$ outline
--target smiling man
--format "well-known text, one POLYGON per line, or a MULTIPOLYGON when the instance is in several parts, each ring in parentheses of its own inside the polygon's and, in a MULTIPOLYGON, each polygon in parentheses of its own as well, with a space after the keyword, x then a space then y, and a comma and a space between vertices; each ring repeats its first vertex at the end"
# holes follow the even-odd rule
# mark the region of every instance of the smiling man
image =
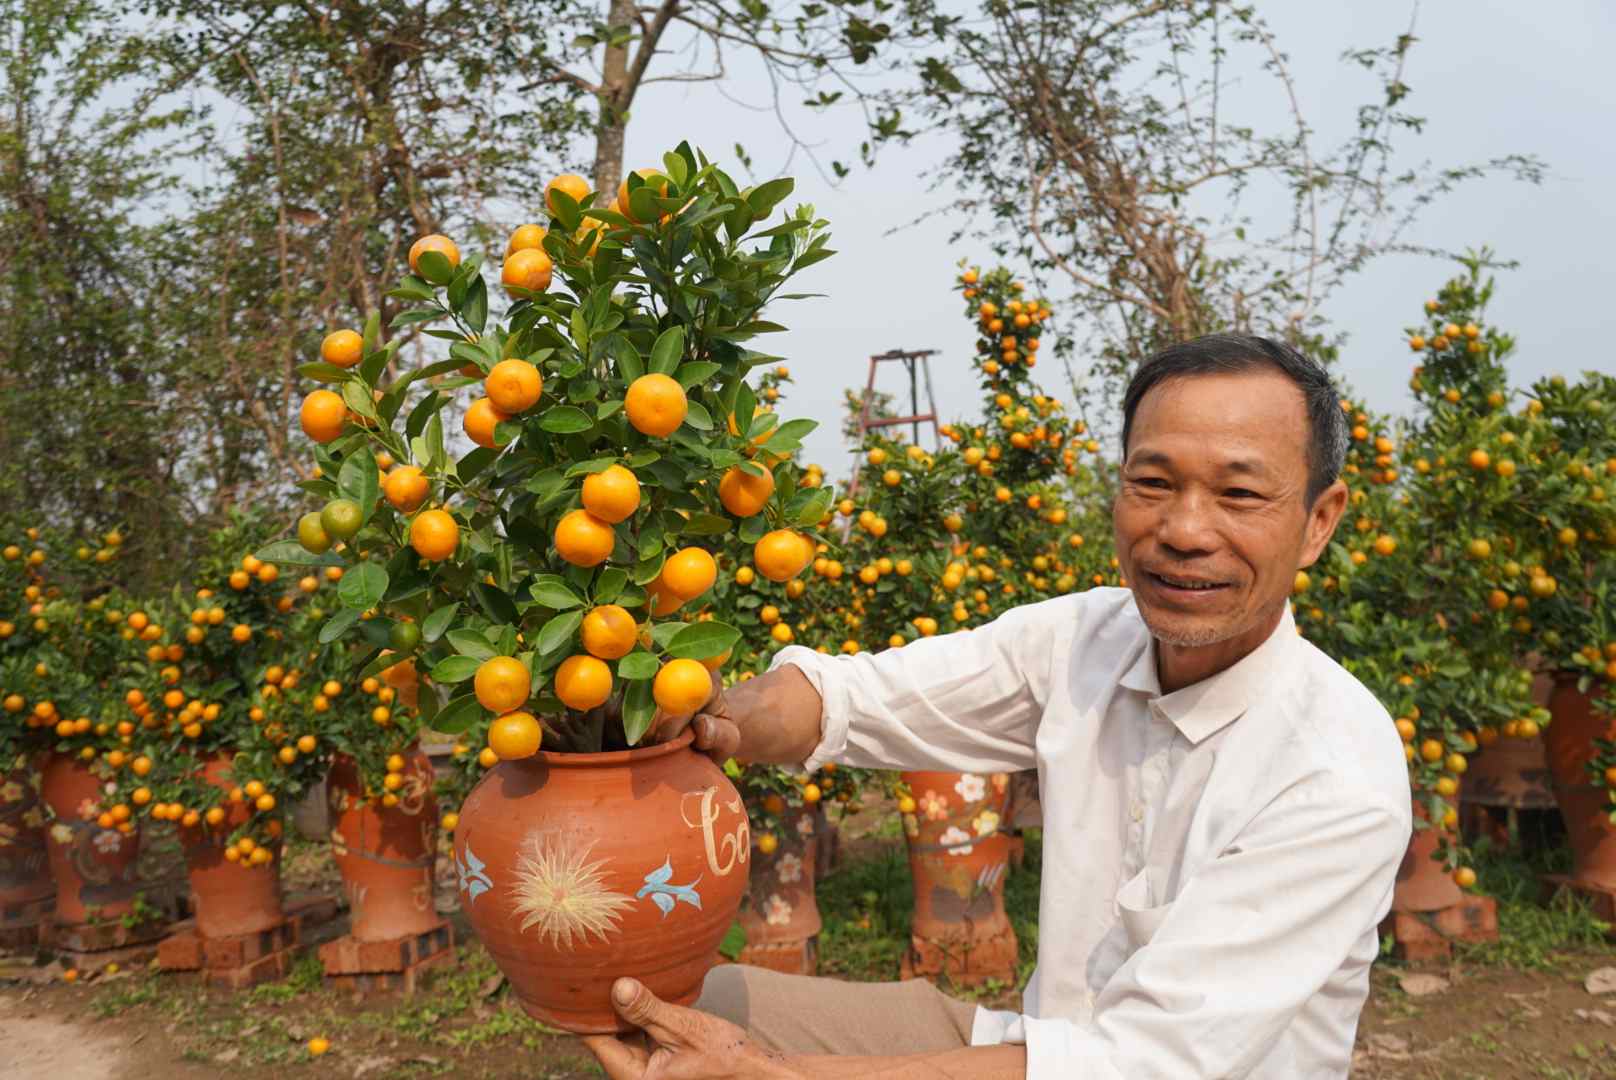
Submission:
MULTIPOLYGON (((1403 752, 1389 715, 1355 678, 1297 636, 1288 601, 1295 574, 1323 552, 1348 501, 1340 472, 1348 438, 1337 394, 1322 368, 1284 345, 1260 338, 1218 334, 1168 348, 1140 366, 1124 399, 1124 462, 1114 512, 1117 554, 1129 589, 1098 589, 1016 609, 989 625, 873 655, 833 658, 795 647, 781 651, 770 674, 718 694, 694 720, 697 746, 752 761, 991 772, 1038 768, 1045 826, 1038 961, 1017 1014, 956 1003, 924 983, 859 985, 725 966, 713 970, 695 1011, 662 1003, 628 979, 615 988, 621 1014, 646 1032, 648 1043, 590 1041, 611 1077, 805 1077, 834 1070, 838 1076, 1317 1080, 1348 1076, 1354 1034, 1412 816, 1403 752)), ((668 718, 663 738, 685 728, 688 718, 668 718)))

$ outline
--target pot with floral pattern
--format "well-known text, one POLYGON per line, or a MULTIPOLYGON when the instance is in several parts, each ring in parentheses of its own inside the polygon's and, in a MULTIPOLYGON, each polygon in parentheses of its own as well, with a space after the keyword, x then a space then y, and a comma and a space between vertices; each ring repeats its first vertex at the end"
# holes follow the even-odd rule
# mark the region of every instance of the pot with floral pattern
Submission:
POLYGON ((904 978, 944 975, 958 985, 975 985, 993 979, 1013 981, 1017 962, 1017 940, 1004 908, 1003 887, 1011 850, 1006 818, 1010 775, 908 771, 901 775, 914 809, 902 813, 914 886, 914 911, 910 947, 901 963, 904 978))
POLYGON ((85 763, 67 755, 52 754, 43 770, 41 794, 54 819, 48 829, 48 855, 56 892, 54 920, 58 925, 81 925, 95 919, 112 921, 133 913, 140 884, 136 870, 140 849, 140 832, 131 822, 123 822, 112 828, 104 828, 97 822, 103 808, 104 781, 85 763))
MULTIPOLYGON (((253 863, 248 860, 226 858, 230 836, 249 822, 254 815, 246 802, 224 800, 221 806, 225 816, 216 826, 202 823, 180 828, 197 931, 204 938, 214 939, 254 933, 278 926, 285 921, 277 850, 268 862, 253 863)), ((216 754, 203 763, 202 780, 212 787, 228 792, 236 786, 232 771, 232 754, 216 754)))
POLYGON ((817 806, 790 806, 777 796, 767 797, 748 809, 754 824, 752 864, 747 893, 738 917, 747 940, 738 961, 791 974, 813 975, 816 969, 816 939, 822 927, 815 891, 817 863, 826 819, 817 806))
POLYGON ((430 931, 443 921, 433 904, 438 815, 432 790, 433 770, 429 759, 416 747, 403 754, 402 782, 393 794, 393 805, 384 805, 382 796, 367 792, 355 760, 343 754, 335 759, 327 783, 331 827, 330 842, 351 911, 350 936, 358 941, 375 942, 407 938, 430 931))
POLYGON ((628 1031, 609 1003, 613 979, 632 975, 664 1000, 687 1006, 695 1000, 746 889, 751 845, 749 824, 740 795, 714 762, 691 750, 688 731, 672 742, 638 749, 601 753, 542 753, 499 764, 484 776, 462 806, 453 843, 460 902, 472 925, 530 1016, 579 1034, 628 1031))
POLYGON ((47 853, 46 812, 39 796, 39 775, 24 762, 8 773, 0 774, 0 932, 37 924, 48 909, 54 890, 47 853))

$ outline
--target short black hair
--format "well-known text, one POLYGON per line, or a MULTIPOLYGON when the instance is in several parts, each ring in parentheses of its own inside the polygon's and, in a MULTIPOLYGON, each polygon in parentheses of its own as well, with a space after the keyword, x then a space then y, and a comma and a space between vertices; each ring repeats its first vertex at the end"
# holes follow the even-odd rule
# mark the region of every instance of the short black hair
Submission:
POLYGON ((1238 334, 1211 334, 1169 346, 1146 358, 1133 375, 1124 394, 1122 446, 1126 457, 1134 416, 1141 401, 1151 389, 1168 380, 1199 375, 1238 373, 1260 368, 1275 370, 1289 378, 1304 394, 1311 435, 1308 451, 1309 476, 1306 499, 1309 506, 1340 477, 1348 446, 1348 430, 1339 394, 1323 366, 1286 344, 1258 336, 1238 334))

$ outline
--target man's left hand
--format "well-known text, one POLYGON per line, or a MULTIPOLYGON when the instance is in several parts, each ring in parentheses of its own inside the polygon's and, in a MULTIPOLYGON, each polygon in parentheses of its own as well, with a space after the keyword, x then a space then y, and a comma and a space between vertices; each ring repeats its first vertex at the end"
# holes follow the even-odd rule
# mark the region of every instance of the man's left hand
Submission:
POLYGON ((763 1051, 748 1040, 744 1031, 729 1022, 696 1010, 664 1003, 636 980, 621 977, 612 988, 612 1003, 619 1015, 644 1033, 644 1039, 621 1039, 610 1036, 586 1036, 584 1042, 613 1080, 800 1080, 800 1074, 789 1067, 781 1056, 763 1051))

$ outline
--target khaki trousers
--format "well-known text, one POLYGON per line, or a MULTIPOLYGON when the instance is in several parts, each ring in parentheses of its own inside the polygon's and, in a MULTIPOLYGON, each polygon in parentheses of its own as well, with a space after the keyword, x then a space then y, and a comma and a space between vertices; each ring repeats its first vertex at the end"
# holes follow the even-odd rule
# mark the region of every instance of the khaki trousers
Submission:
POLYGON ((695 1008, 735 1023, 763 1048, 787 1054, 822 1054, 872 1056, 943 1052, 969 1046, 977 1006, 947 997, 924 979, 885 983, 856 983, 827 978, 787 975, 747 965, 722 964, 709 971, 695 1008))

